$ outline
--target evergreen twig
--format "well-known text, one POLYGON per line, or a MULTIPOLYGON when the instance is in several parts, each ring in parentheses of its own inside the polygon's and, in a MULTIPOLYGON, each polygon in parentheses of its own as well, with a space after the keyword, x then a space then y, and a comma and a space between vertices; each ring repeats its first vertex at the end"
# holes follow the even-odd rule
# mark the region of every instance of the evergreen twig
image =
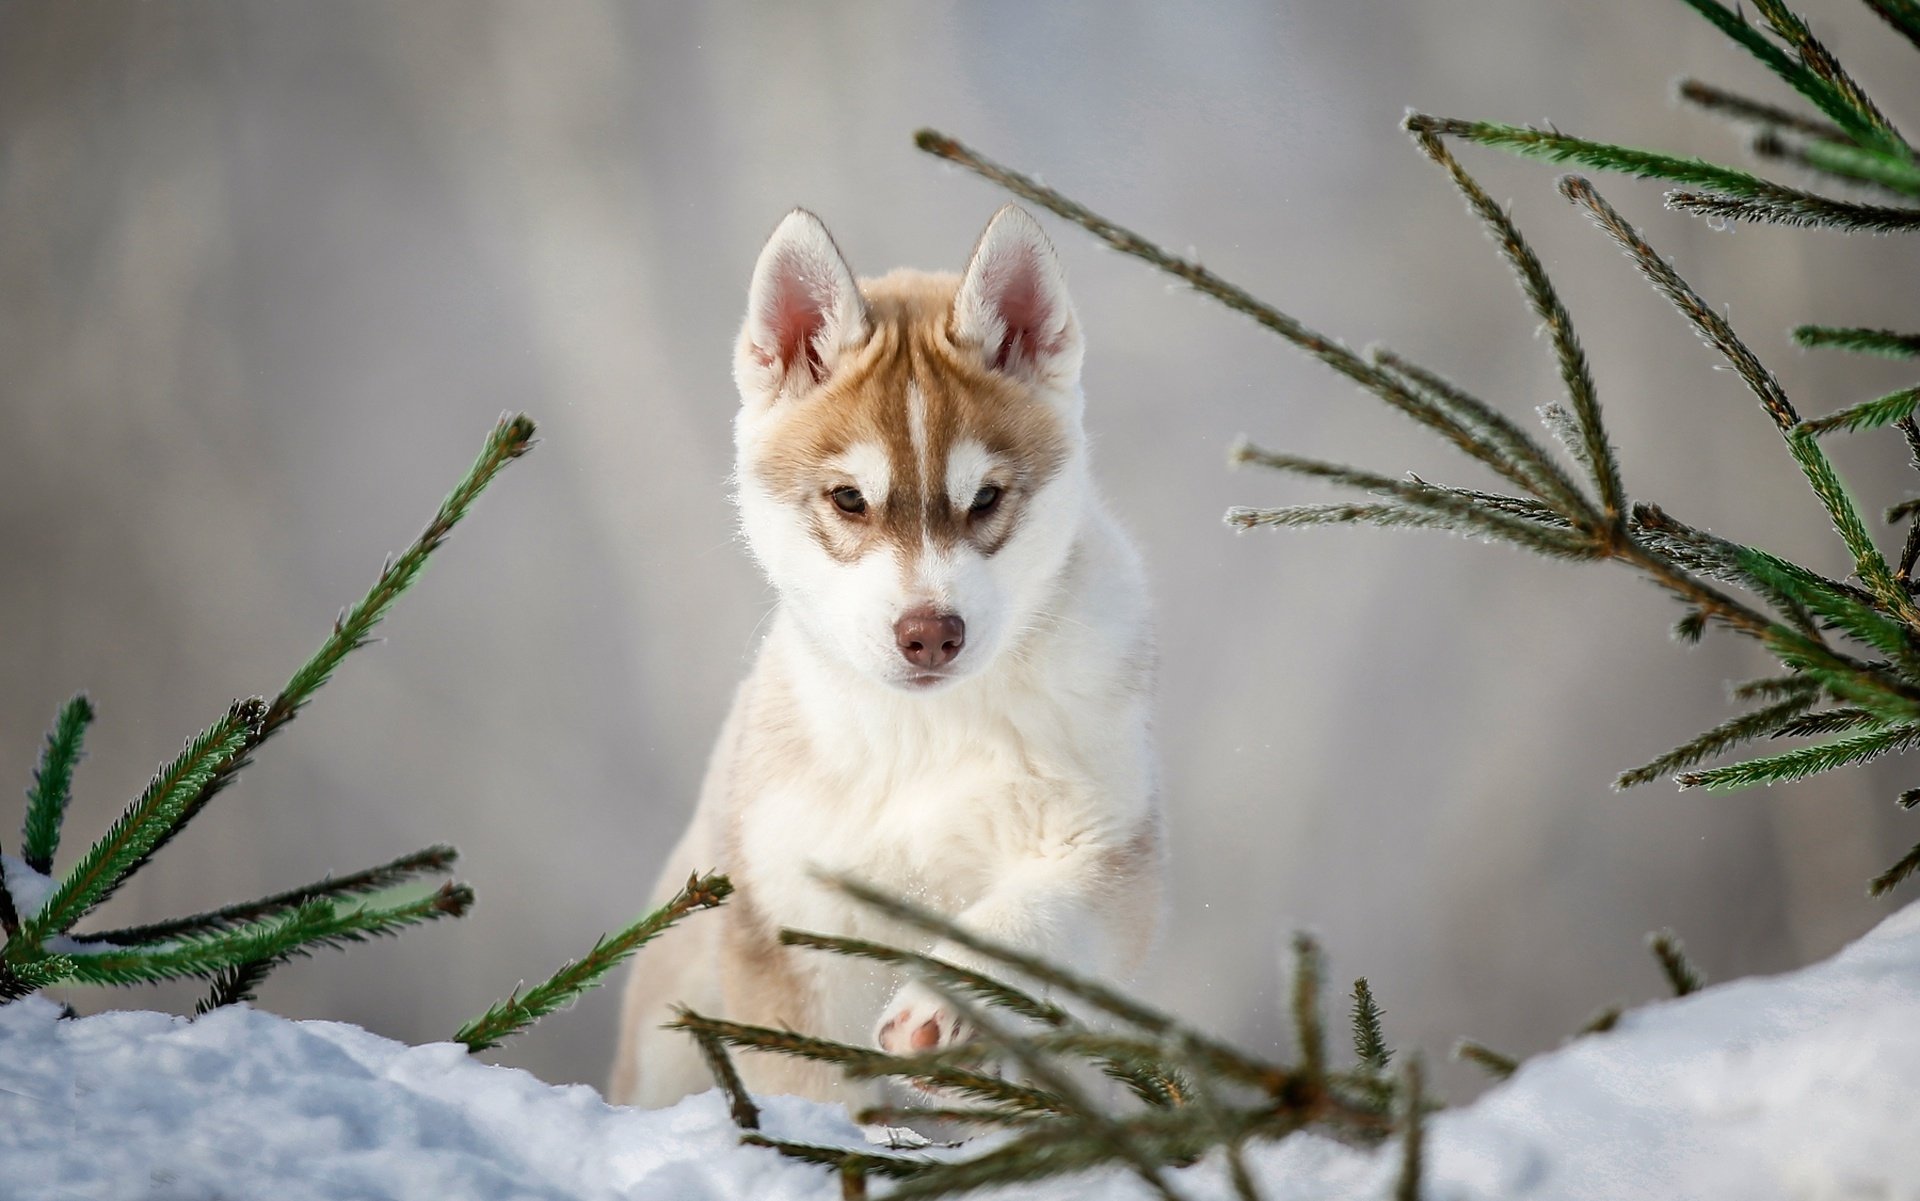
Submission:
POLYGON ((1802 325, 1791 331, 1794 341, 1805 348, 1829 347, 1873 354, 1889 358, 1904 359, 1920 357, 1920 334, 1905 334, 1883 329, 1802 325))
POLYGON ((518 989, 483 1014, 462 1026, 452 1037, 473 1052, 492 1048, 552 1012, 569 1005, 604 975, 631 957, 647 942, 696 909, 719 906, 733 890, 726 876, 711 872, 704 876, 692 875, 678 893, 665 904, 611 936, 601 936, 585 956, 565 963, 547 980, 522 994, 518 989))
POLYGON ((1849 136, 1837 126, 1801 115, 1768 103, 1746 97, 1698 80, 1684 79, 1678 85, 1677 94, 1681 99, 1718 114, 1831 142, 1850 142, 1849 136))
POLYGON ((1386 1046, 1381 1025, 1381 1012, 1373 996, 1369 982, 1365 976, 1354 981, 1352 996, 1353 1047, 1356 1057, 1363 1067, 1377 1073, 1384 1072, 1389 1066, 1393 1052, 1386 1046))
POLYGON ((1677 935, 1672 930, 1661 930, 1648 935, 1647 942, 1676 997, 1685 996, 1701 989, 1705 983, 1705 978, 1686 956, 1684 948, 1677 935))
POLYGON ((1291 995, 1291 1012, 1299 1054, 1299 1070, 1303 1083, 1310 1088, 1321 1087, 1327 1072, 1325 1037, 1320 1008, 1321 978, 1321 956, 1317 943, 1305 933, 1296 933, 1293 940, 1294 968, 1291 995))
POLYGON ((1642 766, 1622 774, 1614 782, 1614 789, 1622 790, 1644 783, 1697 763, 1746 742, 1775 733, 1787 722, 1801 714, 1814 703, 1814 696, 1802 695, 1789 698, 1755 711, 1735 717, 1721 724, 1642 766))
POLYGON ((81 693, 64 704, 48 737, 30 790, 22 837, 22 860, 37 873, 50 874, 60 838, 62 824, 70 798, 74 770, 81 756, 85 731, 96 715, 88 698, 81 693))
POLYGON ((215 974, 211 989, 195 1006, 195 1017, 203 1016, 216 1009, 257 999, 257 990, 279 961, 275 959, 254 959, 223 969, 215 974))
POLYGON ((1867 5, 1891 27, 1909 39, 1916 47, 1920 49, 1920 4, 1913 0, 1863 0, 1867 5))
POLYGON ((704 1061, 727 1100, 731 1117, 737 1127, 746 1130, 757 1130, 759 1126, 759 1110, 741 1080, 724 1044, 713 1034, 702 1032, 694 1035, 704 1061))
POLYGON ((315 900, 345 898, 382 892, 425 875, 449 872, 459 856, 452 846, 435 845, 363 871, 324 879, 263 898, 179 918, 145 925, 71 935, 74 942, 132 946, 169 940, 193 934, 226 929, 283 914, 315 900))
POLYGON ((1401 1121, 1401 1159, 1395 1185, 1394 1201, 1423 1201, 1422 1179, 1424 1171, 1424 1123, 1426 1106, 1423 1067, 1418 1054, 1409 1057, 1403 1071, 1401 1121))
POLYGON ((1472 1063, 1496 1079, 1506 1079, 1518 1069, 1519 1061, 1513 1057, 1502 1053, 1474 1040, 1462 1038, 1454 1046, 1454 1057, 1459 1060, 1472 1063))

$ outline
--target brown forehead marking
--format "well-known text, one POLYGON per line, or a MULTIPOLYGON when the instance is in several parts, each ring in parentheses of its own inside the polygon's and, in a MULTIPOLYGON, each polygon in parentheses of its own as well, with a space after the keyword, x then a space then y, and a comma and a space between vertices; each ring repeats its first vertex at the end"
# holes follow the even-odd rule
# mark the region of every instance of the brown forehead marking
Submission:
POLYGON ((776 493, 808 507, 809 529, 830 555, 846 563, 858 558, 880 539, 911 550, 926 541, 945 549, 970 538, 984 555, 998 551, 1017 526, 1023 501, 1057 473, 1068 451, 1060 415, 1023 382, 989 370, 974 349, 953 345, 950 314, 960 277, 900 271, 861 284, 874 330, 866 345, 849 357, 814 395, 798 401, 775 401, 788 412, 766 442, 769 449, 750 469, 776 493), (845 480, 826 466, 830 460, 861 442, 880 446, 890 463, 887 498, 870 506, 864 524, 840 520, 824 494, 845 480), (998 512, 987 522, 968 523, 965 504, 956 509, 948 496, 947 465, 953 448, 966 438, 977 441, 1006 465, 995 477, 1007 490, 998 512), (914 445, 910 396, 915 385, 922 396, 928 479, 914 445))

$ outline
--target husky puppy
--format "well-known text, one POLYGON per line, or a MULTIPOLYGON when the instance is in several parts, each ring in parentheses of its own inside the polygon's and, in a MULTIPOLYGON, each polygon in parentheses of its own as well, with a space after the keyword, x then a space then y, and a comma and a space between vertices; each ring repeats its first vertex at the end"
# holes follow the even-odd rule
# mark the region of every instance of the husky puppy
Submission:
MULTIPOLYGON (((677 1002, 740 1021, 794 1029, 900 1053, 943 1047, 970 1037, 960 1016, 925 985, 843 957, 780 945, 781 926, 880 940, 992 970, 971 954, 880 918, 820 884, 816 872, 847 874, 940 911, 970 930, 1088 973, 1126 973, 1144 956, 1159 910, 1163 841, 1149 728, 1152 646, 1141 564, 1094 489, 1082 419, 1082 336, 1053 247, 1032 217, 1010 205, 992 217, 961 276, 904 271, 857 282, 821 221, 799 209, 780 222, 757 260, 736 352, 736 495, 743 538, 779 595, 769 630, 718 739, 693 821, 665 865, 654 899, 662 903, 694 870, 724 869, 737 887, 731 901, 649 947, 630 976, 609 1095, 615 1102, 660 1106, 712 1085, 691 1039, 661 1028, 677 1002)), ((736 1059, 749 1089, 865 1104, 878 1094, 822 1066, 763 1053, 736 1059)))

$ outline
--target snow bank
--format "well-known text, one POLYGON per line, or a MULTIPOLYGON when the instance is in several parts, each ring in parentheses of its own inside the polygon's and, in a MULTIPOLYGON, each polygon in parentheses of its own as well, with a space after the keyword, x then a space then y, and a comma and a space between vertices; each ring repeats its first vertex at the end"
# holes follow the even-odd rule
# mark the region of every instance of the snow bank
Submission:
MULTIPOLYGON (((0 1008, 0 1198, 530 1199, 782 1200, 838 1198, 838 1184, 823 1171, 740 1145, 716 1093, 655 1113, 608 1106, 586 1086, 549 1087, 523 1072, 480 1064, 450 1043, 409 1048, 346 1024, 292 1021, 238 1007, 196 1021, 137 1011, 61 1022, 53 1004, 35 999, 0 1008)), ((1920 905, 1902 911, 1831 961, 1780 977, 1736 982, 1630 1013, 1615 1030, 1538 1058, 1474 1104, 1430 1122, 1428 1198, 1920 1198, 1920 1143, 1911 1126, 1920 1108, 1920 905)), ((1392 1191, 1395 1151, 1365 1152, 1306 1134, 1254 1150, 1250 1158, 1268 1201, 1383 1197, 1392 1191)), ((786 1098, 762 1099, 768 1133, 804 1141, 857 1145, 861 1136, 842 1110, 786 1098)), ((1147 1196, 1131 1177, 1113 1171, 996 1195, 1050 1201, 1147 1196)), ((1178 1190, 1193 1201, 1225 1201, 1232 1196, 1215 1163, 1172 1174, 1178 1190)))

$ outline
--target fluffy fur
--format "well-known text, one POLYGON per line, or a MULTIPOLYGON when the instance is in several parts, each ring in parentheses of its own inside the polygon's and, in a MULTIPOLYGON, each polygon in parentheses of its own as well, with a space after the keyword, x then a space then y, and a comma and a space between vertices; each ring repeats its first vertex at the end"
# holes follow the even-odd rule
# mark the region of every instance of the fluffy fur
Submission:
MULTIPOLYGON (((692 823, 664 867, 656 903, 696 869, 723 868, 737 885, 733 900, 647 949, 630 977, 610 1095, 616 1102, 662 1105, 711 1085, 690 1039, 661 1029, 676 1002, 739 1019, 905 1051, 946 1045, 969 1033, 934 993, 889 971, 777 943, 781 925, 879 939, 973 964, 961 948, 932 946, 820 886, 813 872, 848 873, 946 912, 968 928, 1091 973, 1124 974, 1145 954, 1159 906, 1162 838, 1148 725, 1152 649, 1138 557, 1100 502, 1090 478, 1080 390, 1081 335, 1052 246, 1030 216, 1009 205, 991 220, 962 276, 901 271, 858 284, 820 221, 797 210, 780 223, 756 263, 737 351, 736 484, 742 534, 779 595, 768 633, 722 731, 692 823), (914 615, 947 631, 941 653, 930 653, 914 615)), ((816 1065, 750 1054, 738 1061, 750 1089, 866 1102, 869 1092, 816 1065)))

